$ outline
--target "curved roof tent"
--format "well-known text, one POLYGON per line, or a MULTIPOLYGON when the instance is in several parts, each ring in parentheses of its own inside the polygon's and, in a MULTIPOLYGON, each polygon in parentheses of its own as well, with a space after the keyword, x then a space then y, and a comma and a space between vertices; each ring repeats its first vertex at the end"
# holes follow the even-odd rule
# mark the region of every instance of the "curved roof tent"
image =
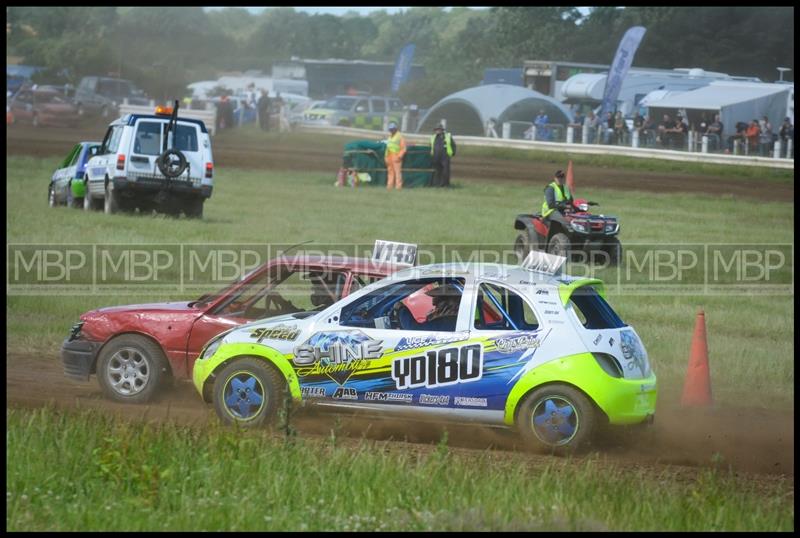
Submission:
POLYGON ((486 124, 490 118, 495 118, 497 125, 496 130, 500 133, 502 123, 506 121, 521 121, 532 122, 540 109, 544 110, 552 124, 568 124, 572 117, 570 111, 555 99, 530 89, 508 84, 489 84, 466 89, 452 94, 442 99, 430 108, 420 123, 417 133, 432 133, 434 128, 444 118, 447 122, 448 131, 465 136, 484 136, 486 124))

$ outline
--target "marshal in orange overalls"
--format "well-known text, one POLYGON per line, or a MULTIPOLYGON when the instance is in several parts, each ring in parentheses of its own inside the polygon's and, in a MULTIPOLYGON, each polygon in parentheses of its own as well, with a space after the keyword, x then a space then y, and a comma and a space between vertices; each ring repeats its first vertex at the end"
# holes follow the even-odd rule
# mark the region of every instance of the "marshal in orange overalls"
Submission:
POLYGON ((387 189, 391 189, 394 187, 399 190, 403 187, 402 170, 402 166, 403 158, 406 152, 406 147, 405 140, 398 131, 395 123, 389 123, 389 130, 391 134, 386 145, 385 162, 387 169, 387 189))

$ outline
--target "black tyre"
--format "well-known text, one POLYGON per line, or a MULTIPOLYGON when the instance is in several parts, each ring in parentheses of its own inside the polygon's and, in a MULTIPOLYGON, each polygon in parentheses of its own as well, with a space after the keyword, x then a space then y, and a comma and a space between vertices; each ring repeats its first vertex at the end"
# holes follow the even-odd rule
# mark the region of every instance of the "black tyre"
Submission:
POLYGON ((620 242, 617 237, 613 237, 605 243, 603 250, 608 254, 609 264, 613 266, 618 265, 621 259, 622 251, 622 247, 620 242))
POLYGON ((527 256, 531 249, 528 241, 527 232, 522 232, 516 237, 514 245, 514 250, 518 257, 519 263, 521 263, 527 256))
POLYGON ((188 165, 188 161, 182 152, 173 148, 171 148, 166 150, 157 157, 156 163, 159 170, 165 177, 172 178, 179 177, 186 169, 188 165))
POLYGON ((551 238, 547 248, 547 253, 569 258, 570 244, 569 238, 564 233, 556 233, 551 238))
POLYGON ((80 208, 83 202, 82 198, 74 198, 72 191, 71 181, 67 184, 66 197, 66 206, 70 208, 80 208))
POLYGON ((48 205, 50 208, 54 208, 57 204, 56 205, 55 195, 55 191, 53 185, 51 184, 48 189, 48 205))
POLYGON ((184 204, 184 211, 188 219, 189 218, 196 218, 201 219, 203 216, 203 212, 204 198, 193 198, 188 200, 184 204))
POLYGON ((119 196, 113 186, 113 183, 108 183, 106 187, 104 202, 104 212, 107 214, 112 214, 117 213, 120 209, 119 196))
POLYGON ((88 184, 87 186, 85 195, 83 199, 83 207, 84 211, 91 211, 99 209, 99 201, 95 200, 88 190, 88 184))
POLYGON ((585 395, 573 387, 561 384, 553 384, 536 389, 527 396, 521 406, 516 418, 517 427, 522 437, 537 451, 558 454, 573 453, 590 444, 592 436, 598 422, 595 408, 585 395))
POLYGON ((165 380, 169 379, 169 366, 161 348, 153 341, 143 336, 130 334, 117 337, 104 346, 98 357, 96 373, 100 385, 107 397, 118 402, 133 403, 143 403, 151 400, 165 380))
POLYGON ((215 378, 213 390, 213 401, 216 413, 225 424, 236 424, 243 427, 255 427, 275 423, 279 409, 283 406, 287 388, 285 380, 277 370, 262 359, 247 357, 234 360, 224 367, 215 378))

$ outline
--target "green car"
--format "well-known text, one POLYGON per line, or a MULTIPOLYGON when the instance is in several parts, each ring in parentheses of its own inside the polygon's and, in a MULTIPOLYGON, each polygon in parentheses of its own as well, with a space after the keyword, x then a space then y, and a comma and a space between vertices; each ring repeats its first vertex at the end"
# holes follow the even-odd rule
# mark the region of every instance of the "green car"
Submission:
POLYGON ((97 154, 101 144, 100 142, 80 142, 75 145, 56 171, 52 175, 48 189, 48 203, 51 208, 60 205, 78 208, 82 207, 86 189, 85 176, 85 168, 89 159, 97 154))

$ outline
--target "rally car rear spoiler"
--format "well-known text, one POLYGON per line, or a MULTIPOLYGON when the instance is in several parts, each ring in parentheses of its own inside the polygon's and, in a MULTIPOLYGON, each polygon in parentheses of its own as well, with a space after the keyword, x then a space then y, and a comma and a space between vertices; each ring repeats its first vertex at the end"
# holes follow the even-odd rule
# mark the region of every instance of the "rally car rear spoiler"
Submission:
POLYGON ((593 286, 601 297, 606 298, 605 285, 603 281, 598 279, 590 279, 580 279, 565 283, 560 284, 558 290, 562 305, 566 306, 575 290, 581 287, 588 286, 593 286))

